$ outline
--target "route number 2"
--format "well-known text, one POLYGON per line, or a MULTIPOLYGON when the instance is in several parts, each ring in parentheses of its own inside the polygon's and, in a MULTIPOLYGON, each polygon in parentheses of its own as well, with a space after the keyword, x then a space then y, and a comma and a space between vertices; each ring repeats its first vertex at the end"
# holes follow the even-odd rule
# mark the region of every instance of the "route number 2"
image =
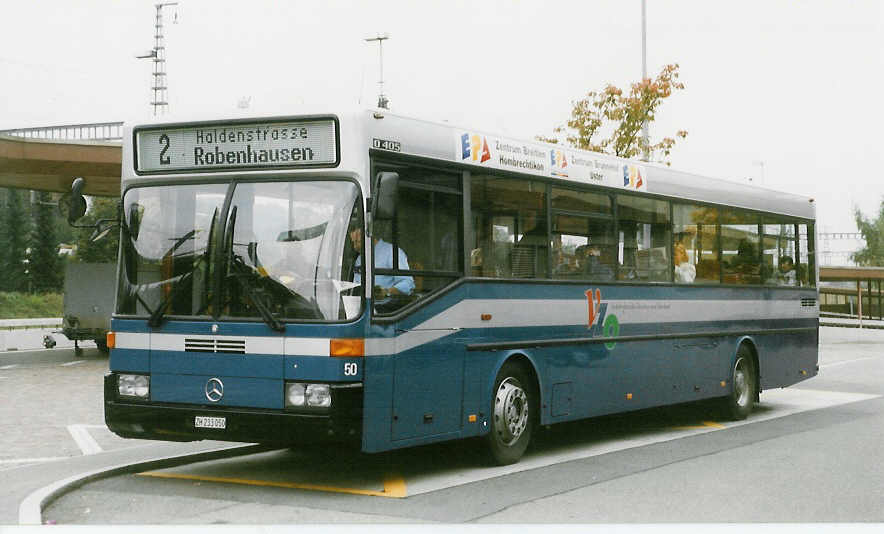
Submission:
POLYGON ((160 165, 166 165, 171 164, 170 157, 165 154, 169 150, 170 144, 170 140, 167 134, 162 134, 159 138, 159 144, 164 147, 160 153, 160 165))
POLYGON ((356 376, 358 372, 358 363, 344 363, 343 368, 343 374, 346 376, 356 376))

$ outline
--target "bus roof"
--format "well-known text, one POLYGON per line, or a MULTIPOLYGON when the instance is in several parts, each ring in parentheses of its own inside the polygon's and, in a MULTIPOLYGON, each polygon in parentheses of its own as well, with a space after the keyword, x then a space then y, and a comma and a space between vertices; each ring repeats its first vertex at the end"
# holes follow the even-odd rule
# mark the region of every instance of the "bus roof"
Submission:
MULTIPOLYGON (((304 114, 310 117, 333 116, 339 118, 341 155, 344 167, 360 173, 364 169, 354 151, 364 152, 366 144, 377 151, 406 155, 458 164, 477 172, 484 168, 542 177, 556 183, 576 183, 616 190, 630 190, 682 200, 717 204, 807 219, 815 219, 815 207, 812 198, 737 182, 678 171, 664 165, 628 159, 531 140, 521 140, 474 129, 397 114, 383 109, 358 109, 350 107, 330 112, 304 114)), ((200 117, 135 124, 134 128, 152 127, 167 124, 178 126, 206 124, 223 125, 227 121, 200 117)), ((296 121, 300 114, 235 116, 230 117, 230 123, 269 123, 275 120, 296 121)), ((138 178, 133 174, 131 136, 133 127, 130 122, 124 134, 123 180, 138 178)), ((258 174, 277 174, 279 170, 251 169, 258 174)))
POLYGON ((369 111, 369 131, 374 148, 464 164, 474 169, 485 168, 529 174, 567 183, 580 183, 621 190, 628 189, 685 200, 719 204, 809 219, 815 219, 815 207, 811 198, 737 182, 678 171, 664 165, 633 160, 546 143, 508 138, 483 131, 399 115, 383 110, 369 111))

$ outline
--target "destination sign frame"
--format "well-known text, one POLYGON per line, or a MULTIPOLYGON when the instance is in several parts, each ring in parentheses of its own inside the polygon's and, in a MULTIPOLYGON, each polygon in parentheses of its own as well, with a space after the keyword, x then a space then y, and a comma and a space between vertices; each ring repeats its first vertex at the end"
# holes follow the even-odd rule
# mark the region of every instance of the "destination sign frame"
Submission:
POLYGON ((236 170, 248 171, 263 170, 287 170, 317 168, 336 168, 340 163, 340 123, 338 117, 333 115, 298 116, 175 123, 134 127, 133 132, 133 167, 137 175, 209 173, 236 170), (145 147, 143 143, 150 143, 151 147, 145 147))

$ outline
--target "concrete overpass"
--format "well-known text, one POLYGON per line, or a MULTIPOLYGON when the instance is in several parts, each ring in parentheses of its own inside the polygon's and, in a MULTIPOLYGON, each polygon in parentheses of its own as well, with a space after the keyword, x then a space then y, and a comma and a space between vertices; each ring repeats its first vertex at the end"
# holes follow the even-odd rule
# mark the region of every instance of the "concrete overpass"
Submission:
POLYGON ((120 196, 122 123, 95 123, 0 131, 0 187, 16 188, 57 192, 68 192, 74 178, 83 177, 86 181, 85 194, 101 196, 120 196))

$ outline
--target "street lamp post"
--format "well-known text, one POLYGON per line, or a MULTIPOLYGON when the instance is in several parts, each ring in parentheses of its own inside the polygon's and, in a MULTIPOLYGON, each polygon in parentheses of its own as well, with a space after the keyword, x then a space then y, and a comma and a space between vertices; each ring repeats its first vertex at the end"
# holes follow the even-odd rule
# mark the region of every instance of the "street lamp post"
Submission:
POLYGON ((762 160, 755 160, 754 162, 753 160, 753 165, 760 167, 760 180, 762 185, 765 185, 764 163, 764 161, 762 160))
MULTIPOLYGON (((646 78, 647 80, 647 61, 646 16, 646 0, 641 0, 641 14, 642 36, 642 84, 646 78)), ((644 161, 650 161, 649 146, 649 128, 648 121, 644 120, 642 127, 642 136, 644 144, 644 161)))
POLYGON ((383 78, 383 53, 382 45, 384 41, 390 38, 389 33, 384 33, 382 34, 378 34, 374 37, 363 39, 367 42, 377 41, 379 46, 380 77, 379 82, 379 94, 377 107, 383 109, 389 109, 389 101, 384 93, 383 86, 384 83, 383 78))

